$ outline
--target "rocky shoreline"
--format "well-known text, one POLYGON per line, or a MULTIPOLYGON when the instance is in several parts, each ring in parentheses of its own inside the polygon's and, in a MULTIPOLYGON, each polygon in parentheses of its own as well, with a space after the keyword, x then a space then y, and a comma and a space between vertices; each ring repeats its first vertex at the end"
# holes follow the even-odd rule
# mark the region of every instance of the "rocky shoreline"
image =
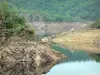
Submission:
POLYGON ((2 35, 0 34, 0 41, 2 41, 2 43, 0 43, 0 75, 41 75, 42 73, 46 73, 57 63, 63 59, 64 59, 68 58, 59 52, 53 50, 48 44, 44 44, 34 41, 32 37, 28 37, 30 36, 26 33, 28 32, 22 31, 20 34, 14 35, 11 37, 7 39, 4 39, 8 36, 2 36, 6 34, 3 32, 5 31, 1 32, 2 34, 2 35))

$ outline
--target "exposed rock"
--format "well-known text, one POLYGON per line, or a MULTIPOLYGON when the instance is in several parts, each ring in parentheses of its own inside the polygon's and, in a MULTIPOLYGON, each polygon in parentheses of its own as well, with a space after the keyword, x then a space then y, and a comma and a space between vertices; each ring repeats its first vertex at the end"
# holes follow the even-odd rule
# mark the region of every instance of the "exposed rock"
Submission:
MULTIPOLYGON (((57 64, 56 63, 62 59, 67 58, 64 55, 51 49, 49 45, 47 44, 43 44, 33 41, 33 38, 28 36, 27 32, 23 31, 21 33, 17 35, 13 35, 13 36, 7 39, 4 38, 6 37, 0 37, 0 42, 1 42, 3 43, 1 46, 1 43, 0 44, 0 75, 41 75, 43 73, 47 73, 53 65, 57 64), (2 40, 7 40, 5 41, 2 40)), ((0 35, 2 35, 1 32, 0 35)))
POLYGON ((50 44, 52 40, 52 38, 55 38, 52 36, 47 36, 49 37, 45 37, 41 39, 41 43, 44 44, 50 44))
POLYGON ((47 37, 43 37, 45 38, 41 39, 41 43, 48 43, 49 41, 47 37))
POLYGON ((95 41, 95 44, 98 46, 100 46, 100 39, 99 39, 95 41))

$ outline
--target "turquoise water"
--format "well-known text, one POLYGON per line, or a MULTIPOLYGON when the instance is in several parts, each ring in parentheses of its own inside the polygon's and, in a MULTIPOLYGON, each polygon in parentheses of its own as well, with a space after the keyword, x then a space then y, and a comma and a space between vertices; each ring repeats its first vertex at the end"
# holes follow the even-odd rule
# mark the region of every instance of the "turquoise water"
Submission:
POLYGON ((100 63, 93 61, 79 61, 81 62, 77 61, 75 62, 68 62, 59 64, 53 67, 47 75, 100 75, 100 63))
POLYGON ((100 59, 100 54, 90 54, 86 52, 82 51, 72 51, 66 48, 62 48, 58 46, 60 45, 52 44, 52 46, 51 44, 52 48, 58 51, 59 51, 69 57, 67 58, 69 59, 65 60, 59 64, 55 65, 50 71, 51 72, 49 72, 45 75, 100 75, 100 61, 99 63, 100 59))

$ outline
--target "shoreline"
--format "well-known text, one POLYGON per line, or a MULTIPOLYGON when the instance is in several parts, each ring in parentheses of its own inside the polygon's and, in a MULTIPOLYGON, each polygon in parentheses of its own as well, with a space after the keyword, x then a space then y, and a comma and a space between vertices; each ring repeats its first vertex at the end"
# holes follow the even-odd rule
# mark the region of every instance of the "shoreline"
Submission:
POLYGON ((52 39, 52 43, 53 42, 60 45, 70 49, 73 50, 82 50, 93 53, 100 53, 100 38, 99 40, 100 36, 100 29, 93 29, 95 30, 91 29, 93 30, 79 30, 67 33, 67 32, 62 35, 61 33, 61 35, 57 35, 56 37, 52 39))

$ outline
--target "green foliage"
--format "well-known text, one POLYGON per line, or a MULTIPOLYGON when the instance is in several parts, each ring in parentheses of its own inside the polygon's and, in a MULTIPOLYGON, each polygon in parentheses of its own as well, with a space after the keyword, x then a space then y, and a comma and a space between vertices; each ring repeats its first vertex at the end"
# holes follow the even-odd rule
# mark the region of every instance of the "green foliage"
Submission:
POLYGON ((27 12, 30 16, 28 17, 31 17, 31 21, 36 21, 36 20, 38 21, 42 19, 44 21, 54 21, 52 22, 59 21, 93 21, 98 18, 100 18, 100 0, 8 0, 9 3, 11 7, 15 8, 16 10, 17 8, 20 13, 25 13, 27 12))
POLYGON ((91 26, 94 28, 100 28, 100 19, 97 19, 91 26))
POLYGON ((10 8, 8 3, 6 2, 4 2, 0 4, 0 29, 4 29, 9 30, 10 33, 19 33, 24 30, 25 30, 25 29, 29 31, 29 35, 31 31, 32 34, 34 34, 34 30, 28 30, 28 26, 26 26, 26 22, 25 18, 17 14, 14 10, 10 8))
POLYGON ((20 15, 16 15, 18 14, 16 13, 9 7, 7 2, 5 2, 1 4, 0 7, 0 13, 1 11, 0 16, 0 21, 1 21, 3 26, 7 29, 12 29, 20 25, 20 26, 23 25, 25 26, 25 19, 24 18, 19 16, 20 15))

